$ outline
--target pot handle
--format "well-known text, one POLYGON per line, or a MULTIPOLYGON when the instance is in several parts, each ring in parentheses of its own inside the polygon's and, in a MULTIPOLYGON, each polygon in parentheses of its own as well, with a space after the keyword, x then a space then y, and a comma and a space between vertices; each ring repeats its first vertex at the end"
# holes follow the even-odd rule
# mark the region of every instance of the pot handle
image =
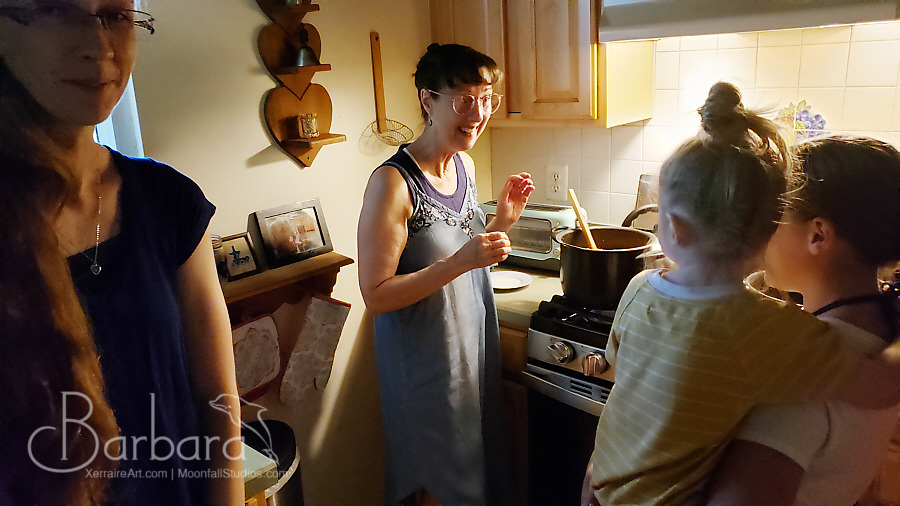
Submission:
POLYGON ((551 228, 551 236, 552 240, 560 244, 562 244, 560 240, 559 241, 559 236, 564 232, 574 230, 574 228, 562 225, 555 227, 551 228))
POLYGON ((635 219, 641 215, 650 212, 658 212, 658 204, 648 204, 643 206, 642 206, 635 209, 628 214, 623 221, 622 226, 625 227, 631 227, 635 219))

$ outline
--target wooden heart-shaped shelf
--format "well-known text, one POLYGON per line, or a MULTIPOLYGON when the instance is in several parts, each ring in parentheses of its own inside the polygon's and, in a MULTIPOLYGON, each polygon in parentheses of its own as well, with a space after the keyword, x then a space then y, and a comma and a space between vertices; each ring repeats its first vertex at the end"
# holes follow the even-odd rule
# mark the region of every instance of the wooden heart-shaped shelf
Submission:
POLYGON ((321 148, 325 145, 346 140, 346 135, 330 133, 332 117, 332 106, 330 97, 324 87, 311 82, 315 73, 330 70, 332 66, 325 64, 297 66, 297 56, 304 39, 308 39, 305 44, 318 58, 321 53, 321 38, 313 26, 302 21, 305 14, 319 10, 319 5, 304 0, 298 5, 288 5, 282 0, 256 0, 259 7, 274 23, 262 28, 258 40, 258 48, 264 65, 279 85, 265 93, 263 109, 264 122, 270 136, 282 150, 304 167, 310 166, 321 148), (308 139, 300 137, 299 114, 316 113, 319 135, 308 139))

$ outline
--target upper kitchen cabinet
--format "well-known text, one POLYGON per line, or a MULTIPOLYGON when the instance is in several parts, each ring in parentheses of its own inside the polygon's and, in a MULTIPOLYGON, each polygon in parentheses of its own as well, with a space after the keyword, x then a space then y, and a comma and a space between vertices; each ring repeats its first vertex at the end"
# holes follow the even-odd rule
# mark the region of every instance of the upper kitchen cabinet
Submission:
MULTIPOLYGON (((505 8, 506 0, 430 0, 432 40, 441 44, 450 43, 464 44, 492 57, 506 75, 506 40, 504 28, 505 8)), ((505 80, 494 90, 506 97, 507 89, 505 80)), ((507 109, 506 99, 495 115, 502 117, 506 115, 507 109)))
POLYGON ((499 92, 505 95, 502 109, 492 118, 491 126, 533 126, 537 124, 590 125, 609 127, 649 118, 651 111, 653 64, 653 41, 597 43, 597 2, 592 0, 431 0, 432 40, 441 43, 455 42, 468 45, 493 57, 504 71, 507 79, 499 92))

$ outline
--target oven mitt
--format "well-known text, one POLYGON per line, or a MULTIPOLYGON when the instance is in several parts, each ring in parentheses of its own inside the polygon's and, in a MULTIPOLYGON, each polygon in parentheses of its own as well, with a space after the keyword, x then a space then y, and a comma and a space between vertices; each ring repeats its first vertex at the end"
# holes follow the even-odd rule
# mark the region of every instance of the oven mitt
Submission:
POLYGON ((296 405, 315 391, 320 392, 324 389, 330 376, 337 343, 350 309, 349 304, 334 299, 317 297, 312 298, 294 348, 289 359, 282 381, 280 391, 280 399, 283 404, 296 405))
POLYGON ((277 376, 280 366, 280 361, 277 329, 273 318, 267 315, 245 324, 233 330, 233 343, 238 391, 239 395, 243 395, 269 382, 277 376))

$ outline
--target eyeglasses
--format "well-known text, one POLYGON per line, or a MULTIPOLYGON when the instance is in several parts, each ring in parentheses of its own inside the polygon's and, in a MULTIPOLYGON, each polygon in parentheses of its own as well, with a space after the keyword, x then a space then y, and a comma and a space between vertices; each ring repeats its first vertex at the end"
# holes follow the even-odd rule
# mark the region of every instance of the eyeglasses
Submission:
POLYGON ((98 20, 103 28, 115 33, 122 34, 130 33, 135 27, 139 27, 152 34, 156 31, 153 25, 155 19, 149 14, 142 11, 123 9, 106 10, 95 13, 90 12, 72 4, 57 1, 52 3, 42 4, 32 7, 0 7, 0 16, 5 16, 24 26, 32 26, 46 31, 65 35, 75 30, 91 26, 98 20))
POLYGON ((499 109, 502 98, 502 94, 491 93, 477 98, 469 94, 452 94, 441 93, 431 90, 426 90, 434 95, 449 96, 453 110, 458 114, 466 114, 472 110, 477 100, 482 111, 486 113, 494 113, 499 109))

